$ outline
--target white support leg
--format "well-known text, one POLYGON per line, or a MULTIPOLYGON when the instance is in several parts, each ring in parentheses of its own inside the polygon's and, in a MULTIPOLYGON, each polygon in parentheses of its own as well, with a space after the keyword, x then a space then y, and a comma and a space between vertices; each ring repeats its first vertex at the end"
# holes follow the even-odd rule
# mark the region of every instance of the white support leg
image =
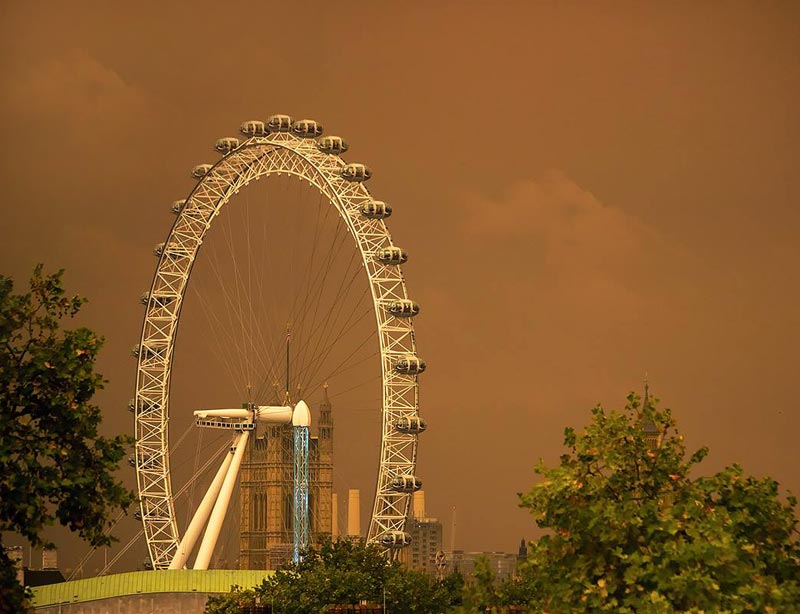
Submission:
POLYGON ((249 431, 243 431, 239 440, 229 468, 226 474, 218 497, 215 504, 194 565, 194 569, 207 569, 222 527, 242 460, 249 436, 249 431))
MULTIPOLYGON (((209 488, 197 509, 175 554, 168 569, 181 569, 185 566, 201 532, 207 521, 213 505, 217 499, 225 477, 230 467, 234 454, 230 449, 226 453, 222 463, 209 488)), ((241 438, 241 433, 236 435, 232 447, 237 449, 241 438)))

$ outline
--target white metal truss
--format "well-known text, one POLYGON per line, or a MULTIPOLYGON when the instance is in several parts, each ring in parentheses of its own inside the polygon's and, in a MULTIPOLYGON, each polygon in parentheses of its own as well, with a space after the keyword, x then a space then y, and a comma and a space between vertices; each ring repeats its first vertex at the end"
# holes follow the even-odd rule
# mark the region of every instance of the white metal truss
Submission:
POLYGON ((400 359, 417 356, 412 319, 396 317, 387 309, 392 302, 408 298, 400 265, 384 264, 377 258, 380 251, 394 245, 383 220, 364 217, 360 207, 373 200, 364 183, 343 178, 345 163, 338 155, 322 152, 316 139, 298 137, 286 131, 248 138, 206 170, 181 207, 165 242, 156 250, 159 259, 149 294, 142 298, 147 307, 138 348, 135 404, 136 468, 141 515, 150 558, 154 569, 168 569, 178 547, 179 537, 170 478, 168 422, 171 369, 181 309, 193 265, 208 229, 225 204, 243 187, 264 176, 291 174, 316 187, 340 215, 358 246, 371 290, 379 339, 382 373, 382 439, 374 505, 367 538, 369 542, 384 543, 381 538, 404 530, 410 494, 393 490, 392 481, 399 476, 414 474, 417 450, 417 433, 397 430, 398 420, 419 416, 417 375, 400 373, 394 368, 400 359))

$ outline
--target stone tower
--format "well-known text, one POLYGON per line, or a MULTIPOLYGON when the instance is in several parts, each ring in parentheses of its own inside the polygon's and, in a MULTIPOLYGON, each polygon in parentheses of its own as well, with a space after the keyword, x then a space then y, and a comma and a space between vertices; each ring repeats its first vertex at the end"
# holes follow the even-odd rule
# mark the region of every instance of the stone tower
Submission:
POLYGON ((310 458, 311 488, 310 493, 311 541, 312 545, 318 545, 326 537, 330 538, 332 534, 332 502, 333 480, 333 430, 332 407, 328 395, 328 387, 327 382, 323 387, 323 399, 319 407, 318 436, 311 441, 310 458))
POLYGON ((650 413, 653 409, 652 402, 649 396, 649 389, 648 382, 645 381, 644 395, 642 401, 641 426, 647 445, 650 450, 654 450, 660 447, 659 440, 659 430, 657 426, 654 422, 650 413))
MULTIPOLYGON (((291 560, 293 533, 293 435, 291 425, 259 425, 240 471, 240 549, 239 568, 244 569, 275 569, 291 560)), ((330 535, 332 526, 331 509, 333 463, 333 423, 326 385, 321 405, 317 436, 311 438, 309 448, 309 472, 310 486, 309 501, 312 545, 319 544, 325 534, 330 535)))

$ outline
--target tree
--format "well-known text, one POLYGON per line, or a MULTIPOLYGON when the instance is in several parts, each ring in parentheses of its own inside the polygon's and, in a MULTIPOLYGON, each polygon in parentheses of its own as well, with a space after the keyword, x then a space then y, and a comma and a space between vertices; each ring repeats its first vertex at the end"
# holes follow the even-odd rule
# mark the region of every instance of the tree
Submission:
POLYGON ((521 498, 521 506, 530 510, 539 527, 552 531, 531 545, 526 571, 536 603, 543 612, 617 612, 621 613, 724 612, 797 612, 800 601, 800 558, 794 496, 781 501, 775 480, 748 477, 737 464, 709 477, 691 478, 691 470, 708 454, 704 447, 688 457, 670 410, 661 411, 646 397, 643 407, 638 396, 631 394, 624 412, 606 412, 600 405, 593 410, 591 423, 579 434, 567 427, 564 442, 570 452, 562 456, 559 467, 548 468, 540 461, 535 471, 544 478, 521 498))
POLYGON ((471 580, 464 585, 464 601, 468 609, 470 609, 480 612, 484 612, 487 607, 491 607, 498 604, 498 597, 495 585, 495 575, 491 568, 490 560, 484 555, 477 557, 471 580))
POLYGON ((206 607, 206 614, 225 614, 235 607, 251 605, 257 600, 264 604, 275 604, 275 610, 285 614, 306 614, 323 612, 328 605, 341 604, 356 604, 363 600, 373 603, 382 603, 385 597, 388 611, 397 614, 434 614, 447 611, 454 597, 445 585, 436 582, 426 574, 406 569, 397 562, 388 560, 377 546, 346 540, 326 541, 317 549, 309 549, 300 563, 287 565, 268 578, 252 592, 234 589, 229 595, 211 598, 206 607))
MULTIPOLYGON (((90 402, 96 391, 104 386, 102 376, 94 371, 96 356, 104 341, 89 329, 61 330, 61 321, 76 315, 86 299, 66 296, 61 281, 63 271, 43 276, 41 264, 33 271, 29 293, 14 295, 12 279, 0 275, 0 484, 0 530, 19 533, 35 546, 50 545, 43 535, 43 530, 57 520, 94 546, 110 544, 108 532, 112 510, 117 507, 128 508, 135 497, 113 476, 131 438, 123 436, 106 438, 98 434, 101 417, 99 408, 90 402)), ((3 573, 0 611, 20 611, 23 607, 24 594, 12 574, 3 573)), ((1 548, 0 563, 6 573, 10 568, 10 562, 1 548)))

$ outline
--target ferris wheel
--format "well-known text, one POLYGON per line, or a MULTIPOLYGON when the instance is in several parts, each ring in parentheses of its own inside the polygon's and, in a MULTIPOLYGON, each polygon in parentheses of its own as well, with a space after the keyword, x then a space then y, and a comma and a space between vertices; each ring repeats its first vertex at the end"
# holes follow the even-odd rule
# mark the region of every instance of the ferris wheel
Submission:
MULTIPOLYGON (((288 365, 285 403, 271 405, 262 399, 253 399, 244 408, 194 411, 196 424, 233 433, 232 442, 212 483, 182 539, 177 520, 170 464, 170 396, 177 334, 189 282, 205 239, 218 216, 243 188, 265 176, 295 176, 319 194, 320 204, 333 214, 359 256, 361 274, 374 317, 373 337, 377 337, 376 353, 380 363, 380 403, 373 410, 380 414, 380 448, 374 502, 366 540, 393 552, 411 542, 404 528, 411 494, 422 486, 415 473, 418 435, 427 427, 419 415, 418 378, 426 366, 417 354, 412 318, 419 313, 419 306, 408 297, 401 266, 409 259, 406 251, 394 244, 385 224, 393 209, 386 203, 373 198, 364 184, 373 174, 368 166, 341 159, 349 144, 338 136, 322 136, 323 127, 312 119, 295 120, 285 115, 273 115, 265 121, 246 121, 239 127, 244 139, 228 137, 217 140, 214 148, 222 156, 216 163, 196 165, 190 173, 198 181, 185 200, 176 201, 172 208, 177 217, 166 240, 154 250, 159 259, 150 289, 142 298, 145 312, 140 342, 133 351, 137 359, 136 391, 130 407, 135 415, 135 464, 141 520, 153 569, 183 568, 203 526, 207 525, 200 551, 206 551, 199 569, 208 563, 208 549, 213 549, 230 496, 230 488, 253 426, 259 422, 307 425, 307 406, 300 397, 288 402, 288 365)), ((327 352, 318 342, 309 352, 327 352)), ((258 275, 269 276, 267 266, 258 275)))

